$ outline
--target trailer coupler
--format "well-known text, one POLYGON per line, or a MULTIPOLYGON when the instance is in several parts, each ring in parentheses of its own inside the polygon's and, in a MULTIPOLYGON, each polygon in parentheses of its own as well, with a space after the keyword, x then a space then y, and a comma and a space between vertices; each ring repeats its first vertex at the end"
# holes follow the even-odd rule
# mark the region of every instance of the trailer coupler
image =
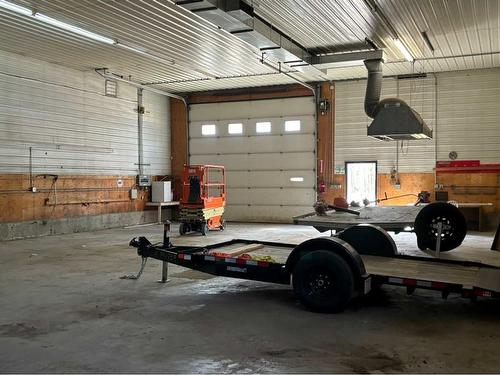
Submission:
POLYGON ((129 243, 129 246, 137 248, 137 254, 142 257, 140 271, 135 275, 126 275, 120 278, 125 279, 131 279, 136 280, 140 278, 146 265, 148 257, 155 257, 162 260, 162 276, 159 282, 164 283, 168 282, 168 261, 176 258, 175 247, 171 244, 169 236, 170 226, 170 221, 164 222, 163 245, 153 245, 146 237, 142 236, 133 238, 129 243), (157 256, 158 252, 165 253, 160 257, 157 256))
POLYGON ((124 279, 132 279, 137 280, 143 272, 147 258, 151 258, 159 260, 162 262, 162 274, 160 282, 164 283, 168 281, 168 263, 178 264, 182 265, 184 258, 180 259, 181 254, 187 254, 186 259, 194 253, 201 253, 206 252, 206 249, 201 247, 187 246, 174 246, 170 241, 170 221, 164 222, 163 243, 152 244, 146 237, 142 236, 133 238, 129 243, 130 246, 137 248, 137 254, 142 258, 140 271, 135 275, 131 275, 123 276, 124 279))
POLYGON ((175 248, 169 243, 169 247, 163 250, 163 246, 153 245, 146 237, 136 237, 131 240, 129 244, 131 246, 137 248, 138 255, 141 256, 141 265, 137 275, 126 275, 121 277, 121 279, 127 279, 138 280, 142 274, 146 265, 147 259, 150 257, 162 260, 162 271, 160 283, 165 283, 169 281, 168 276, 168 262, 176 259, 176 253, 174 252, 175 248))
POLYGON ((146 237, 140 236, 142 237, 136 237, 132 239, 129 243, 129 246, 134 247, 138 249, 138 251, 139 253, 141 249, 143 249, 153 245, 151 243, 146 237))
POLYGON ((177 249, 175 248, 170 241, 170 235, 169 237, 170 230, 170 226, 171 222, 167 220, 164 224, 163 239, 163 244, 157 244, 153 245, 146 237, 142 236, 133 238, 129 243, 129 246, 134 247, 138 249, 138 255, 143 256, 148 256, 148 250, 154 248, 168 250, 173 250, 177 249))

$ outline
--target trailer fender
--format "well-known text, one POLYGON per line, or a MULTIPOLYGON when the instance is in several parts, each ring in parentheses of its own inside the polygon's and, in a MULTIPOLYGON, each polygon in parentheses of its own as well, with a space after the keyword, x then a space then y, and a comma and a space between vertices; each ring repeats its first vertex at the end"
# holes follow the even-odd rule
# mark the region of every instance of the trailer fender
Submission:
POLYGON ((385 230, 378 226, 370 224, 358 224, 358 225, 350 227, 337 234, 336 237, 345 241, 351 245, 359 254, 366 255, 373 255, 378 256, 393 257, 398 254, 397 247, 393 239, 385 230))
POLYGON ((323 250, 330 251, 342 257, 350 267, 353 273, 357 287, 360 287, 363 279, 367 276, 367 273, 362 259, 353 247, 346 242, 336 237, 320 237, 303 242, 293 249, 286 262, 285 267, 288 274, 291 275, 297 262, 303 255, 316 250, 323 250))

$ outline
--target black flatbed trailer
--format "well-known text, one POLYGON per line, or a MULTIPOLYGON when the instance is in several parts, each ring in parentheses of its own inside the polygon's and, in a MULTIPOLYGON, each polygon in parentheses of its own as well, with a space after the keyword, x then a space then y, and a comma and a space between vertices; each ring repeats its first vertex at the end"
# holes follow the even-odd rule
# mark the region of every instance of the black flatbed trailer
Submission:
MULTIPOLYGON (((136 247, 139 255, 144 259, 153 258, 163 262, 163 281, 167 278, 168 262, 177 265, 213 275, 288 285, 292 284, 294 290, 301 302, 309 308, 316 311, 337 312, 342 311, 352 298, 369 293, 373 286, 384 284, 404 286, 410 295, 417 288, 439 291, 444 299, 453 292, 471 300, 480 297, 500 298, 500 252, 496 260, 488 263, 470 260, 462 260, 399 254, 392 240, 383 229, 371 225, 370 231, 375 235, 360 243, 371 244, 377 247, 377 254, 387 254, 383 256, 375 255, 357 242, 350 244, 338 237, 326 237, 314 238, 297 245, 287 243, 237 239, 205 246, 175 246, 170 243, 167 229, 163 243, 153 245, 144 237, 134 238, 129 245, 136 247), (231 256, 228 249, 255 244, 261 250, 240 256, 231 256)), ((365 225, 362 231, 366 235, 365 225)))
POLYGON ((362 223, 375 225, 380 227, 387 231, 392 231, 397 233, 407 231, 412 231, 416 217, 424 205, 417 206, 372 206, 356 208, 351 209, 360 213, 358 215, 354 215, 344 212, 331 210, 324 215, 319 215, 315 212, 311 212, 301 215, 293 217, 293 224, 300 225, 312 226, 320 232, 331 230, 339 231, 362 223))

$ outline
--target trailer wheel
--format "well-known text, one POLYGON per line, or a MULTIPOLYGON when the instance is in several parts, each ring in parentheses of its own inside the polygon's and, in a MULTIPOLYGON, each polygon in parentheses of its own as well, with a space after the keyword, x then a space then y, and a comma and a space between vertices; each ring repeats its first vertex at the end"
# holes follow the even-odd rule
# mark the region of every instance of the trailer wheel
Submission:
POLYGON ((302 304, 314 311, 321 312, 339 312, 343 311, 351 299, 354 289, 354 276, 348 264, 340 256, 329 251, 321 250, 317 250, 308 253, 302 256, 297 263, 293 272, 293 287, 295 292, 302 304))
POLYGON ((187 223, 181 223, 179 227, 179 234, 182 236, 186 234, 189 230, 189 227, 187 223))
POLYGON ((466 236, 467 228, 466 221, 462 213, 457 207, 445 202, 435 202, 422 208, 415 219, 414 230, 416 234, 418 247, 422 250, 428 249, 432 250, 436 250, 436 242, 438 235, 438 223, 442 224, 441 244, 440 251, 448 251, 454 249, 460 245, 466 236))

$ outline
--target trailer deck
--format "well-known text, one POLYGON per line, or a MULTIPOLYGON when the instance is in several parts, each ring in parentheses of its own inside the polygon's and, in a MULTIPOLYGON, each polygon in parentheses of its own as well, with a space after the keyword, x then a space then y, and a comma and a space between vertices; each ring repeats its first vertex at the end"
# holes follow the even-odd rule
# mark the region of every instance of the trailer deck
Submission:
MULTIPOLYGON (((410 293, 417 288, 438 290, 445 297, 450 293, 457 293, 467 298, 486 297, 500 297, 500 253, 489 251, 478 251, 475 255, 457 250, 453 253, 441 254, 440 259, 424 253, 420 256, 400 254, 393 257, 385 257, 369 255, 360 255, 366 271, 364 294, 370 291, 372 283, 399 285, 406 287, 410 293)), ((191 246, 183 246, 164 249, 161 245, 139 246, 139 255, 153 258, 188 268, 216 275, 283 284, 290 284, 290 275, 286 271, 286 262, 297 244, 236 239, 201 247, 191 246), (245 247, 249 250, 235 255, 231 254, 245 247)))
MULTIPOLYGON (((370 224, 352 225, 334 236, 308 239, 298 244, 238 239, 199 247, 172 245, 169 238, 170 223, 165 223, 163 243, 156 245, 151 244, 144 236, 131 239, 130 245, 136 247, 139 255, 143 258, 140 274, 148 257, 163 261, 162 280, 168 279, 168 262, 214 275, 291 285, 302 304, 315 311, 328 312, 339 312, 345 309, 352 298, 369 293, 373 285, 390 284, 406 286, 408 294, 419 288, 438 290, 445 299, 452 292, 471 298, 500 296, 500 253, 491 251, 469 254, 457 251, 466 235, 465 218, 455 206, 441 201, 422 207, 366 207, 364 211, 394 215, 394 211, 406 217, 414 215, 414 227, 418 246, 423 252, 404 255, 384 228, 370 224), (454 249, 452 254, 441 254, 454 249)), ((355 220, 362 215, 354 215, 355 220)))
POLYGON ((323 216, 318 215, 314 212, 294 217, 293 220, 294 224, 311 226, 321 232, 329 230, 342 230, 355 225, 363 223, 376 225, 388 231, 400 232, 413 226, 417 215, 423 206, 370 206, 358 208, 350 208, 361 213, 358 216, 344 212, 331 211, 323 216))

